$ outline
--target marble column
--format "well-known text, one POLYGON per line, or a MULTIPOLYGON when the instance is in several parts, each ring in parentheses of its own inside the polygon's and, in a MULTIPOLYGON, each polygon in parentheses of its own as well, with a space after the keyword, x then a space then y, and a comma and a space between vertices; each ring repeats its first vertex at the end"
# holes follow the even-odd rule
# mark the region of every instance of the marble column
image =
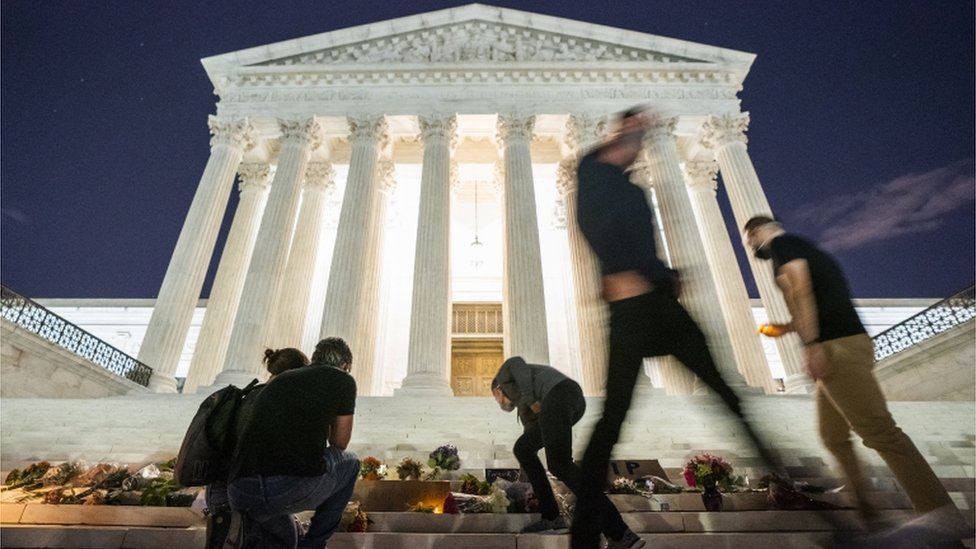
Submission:
POLYGON ((315 118, 297 120, 278 120, 281 132, 279 158, 268 201, 259 229, 252 258, 247 272, 222 371, 216 378, 216 384, 247 384, 251 378, 264 376, 262 360, 264 349, 273 345, 273 322, 287 263, 289 250, 299 206, 302 184, 311 152, 321 144, 320 125, 315 118))
MULTIPOLYGON (((275 331, 274 348, 289 347, 301 348, 309 314, 309 300, 320 248, 324 213, 328 199, 335 189, 335 172, 331 162, 309 162, 305 174, 305 180, 298 219, 290 248, 284 282, 278 302, 278 315, 273 327, 275 331)), ((302 349, 308 353, 312 350, 302 349)))
POLYGON ((253 251, 261 217, 267 201, 270 178, 272 173, 270 165, 262 163, 244 163, 239 170, 239 200, 217 270, 183 392, 194 393, 198 387, 210 385, 223 365, 233 323, 238 307, 244 280, 253 251))
POLYGON ((245 152, 254 146, 255 131, 247 120, 225 120, 211 116, 208 121, 211 134, 211 153, 196 191, 158 295, 137 359, 154 369, 149 387, 156 392, 176 392, 175 374, 192 318, 193 312, 201 293, 204 278, 211 259, 237 168, 245 152))
POLYGON ((545 364, 549 363, 548 338, 539 234, 530 148, 535 116, 498 115, 498 138, 504 161, 504 200, 503 211, 504 243, 503 310, 506 356, 522 356, 527 362, 545 364))
POLYGON ((713 359, 729 386, 743 388, 746 382, 738 372, 728 332, 722 320, 722 312, 718 301, 719 297, 710 272, 704 247, 699 234, 689 196, 683 181, 675 139, 673 135, 676 119, 658 119, 651 124, 646 141, 646 162, 637 169, 644 170, 646 180, 652 183, 658 198, 662 224, 668 239, 673 266, 680 273, 682 286, 681 301, 706 335, 713 359))
POLYGON ((374 341, 365 342, 357 331, 360 325, 360 314, 367 281, 365 276, 368 260, 365 252, 369 244, 369 235, 366 229, 369 224, 370 212, 374 204, 373 195, 377 193, 377 164, 380 150, 387 146, 387 125, 385 117, 349 118, 351 153, 349 169, 339 220, 320 332, 320 337, 342 337, 349 345, 353 353, 353 364, 352 373, 356 379, 360 393, 370 390, 371 379, 364 377, 363 372, 372 369, 372 364, 363 364, 364 346, 374 346, 374 341))
MULTIPOLYGON (((771 215, 771 210, 746 148, 747 139, 745 134, 749 120, 747 112, 716 117, 710 115, 704 124, 700 139, 701 144, 714 151, 729 196, 737 227, 741 228, 754 215, 771 215)), ((786 372, 785 384, 787 393, 803 394, 812 392, 814 385, 806 374, 801 343, 794 333, 775 340, 786 372)), ((774 281, 771 264, 754 258, 747 249, 748 260, 762 300, 771 322, 786 322, 790 316, 784 300, 774 281)))
POLYGON ((396 189, 396 176, 395 165, 392 160, 384 158, 377 163, 376 188, 372 194, 367 226, 367 246, 364 252, 366 262, 363 274, 364 280, 356 330, 358 340, 362 343, 358 347, 359 359, 355 359, 358 391, 360 395, 367 396, 374 394, 373 386, 378 336, 379 306, 383 273, 382 258, 384 238, 388 215, 387 208, 391 197, 396 189))
MULTIPOLYGON (((650 361, 658 370, 667 395, 691 395, 694 391, 697 378, 672 356, 650 357, 650 361)), ((636 170, 634 176, 638 185, 644 188, 648 205, 654 215, 654 229, 655 245, 658 257, 669 267, 674 268, 669 251, 669 245, 658 215, 658 202, 653 185, 647 178, 646 170, 636 170)))
POLYGON ((719 297, 719 303, 739 370, 750 386, 761 388, 768 394, 776 393, 777 387, 771 376, 766 358, 757 333, 748 295, 716 197, 716 177, 719 166, 713 162, 688 161, 683 166, 689 193, 710 268, 719 297))
POLYGON ((412 395, 452 395, 449 377, 451 336, 451 275, 450 252, 451 188, 451 154, 457 142, 456 117, 421 117, 419 121, 424 148, 421 181, 419 218, 416 242, 407 373, 397 394, 412 395))
POLYGON ((605 387, 608 357, 607 353, 608 321, 606 307, 601 295, 601 278, 598 260, 580 231, 576 217, 577 205, 577 171, 579 157, 602 138, 606 132, 606 117, 595 118, 583 115, 571 115, 567 122, 565 142, 571 152, 557 167, 557 186, 566 209, 566 229, 569 247, 574 294, 576 325, 578 335, 582 373, 581 385, 585 394, 589 396, 601 396, 605 394, 605 387))

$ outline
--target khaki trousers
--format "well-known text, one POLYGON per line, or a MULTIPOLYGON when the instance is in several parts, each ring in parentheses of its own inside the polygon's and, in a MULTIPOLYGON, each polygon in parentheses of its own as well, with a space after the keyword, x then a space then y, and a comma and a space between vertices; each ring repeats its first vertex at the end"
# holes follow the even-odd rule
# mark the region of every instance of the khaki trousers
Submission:
POLYGON ((866 498, 868 485, 854 451, 850 434, 852 430, 863 439, 864 445, 875 450, 886 463, 910 499, 917 513, 924 513, 953 502, 929 465, 911 440, 896 424, 889 411, 883 394, 872 372, 874 362, 873 343, 866 333, 823 342, 828 362, 828 371, 825 377, 818 381, 817 406, 820 435, 825 445, 838 462, 851 484, 862 510, 867 513, 873 512, 866 498))

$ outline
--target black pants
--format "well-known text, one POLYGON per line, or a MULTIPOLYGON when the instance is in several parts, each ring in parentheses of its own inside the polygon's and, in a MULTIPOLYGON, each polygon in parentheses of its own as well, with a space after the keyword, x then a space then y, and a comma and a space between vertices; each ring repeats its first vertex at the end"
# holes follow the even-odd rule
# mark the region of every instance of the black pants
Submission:
MULTIPOLYGON (((603 415, 593 430, 582 464, 583 484, 577 493, 577 501, 572 530, 572 548, 577 549, 591 549, 599 546, 599 522, 592 519, 601 511, 600 499, 606 486, 607 471, 610 456, 631 403, 634 384, 645 357, 672 355, 710 387, 725 403, 732 412, 741 418, 742 414, 738 397, 722 378, 713 361, 704 335, 687 312, 668 291, 657 290, 648 294, 610 303, 610 317, 609 358, 605 401, 603 415)), ((743 421, 747 434, 769 464, 768 455, 750 426, 743 421)))
MULTIPOLYGON (((572 460, 572 428, 584 414, 586 404, 580 387, 575 381, 567 379, 552 388, 541 403, 542 411, 536 419, 526 423, 523 434, 516 441, 512 451, 531 482, 535 494, 539 501, 541 517, 550 520, 559 516, 559 509, 546 474, 538 455, 540 449, 545 448, 548 470, 575 494, 579 494, 582 483, 582 470, 572 460)), ((600 493, 598 499, 601 521, 599 530, 612 539, 619 539, 624 533, 626 526, 617 510, 605 495, 600 493)))

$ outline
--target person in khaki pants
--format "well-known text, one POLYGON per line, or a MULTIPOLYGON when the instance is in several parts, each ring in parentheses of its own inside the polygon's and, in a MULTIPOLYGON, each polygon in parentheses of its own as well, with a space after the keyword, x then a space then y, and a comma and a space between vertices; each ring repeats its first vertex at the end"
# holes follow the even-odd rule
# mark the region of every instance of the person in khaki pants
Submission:
POLYGON ((866 446, 876 450, 894 474, 920 517, 901 527, 903 533, 910 529, 915 539, 926 543, 958 540, 972 536, 973 532, 965 523, 944 487, 912 441, 896 424, 888 409, 883 393, 872 372, 874 361, 873 344, 854 309, 845 277, 835 259, 804 239, 785 232, 781 224, 766 216, 755 216, 743 227, 745 243, 760 260, 772 260, 777 284, 783 294, 792 319, 788 324, 774 325, 774 333, 780 335, 795 331, 803 342, 808 373, 817 383, 816 400, 820 435, 825 445, 838 462, 851 484, 867 527, 872 530, 878 523, 877 514, 866 497, 868 486, 851 441, 851 430, 860 436, 866 446))

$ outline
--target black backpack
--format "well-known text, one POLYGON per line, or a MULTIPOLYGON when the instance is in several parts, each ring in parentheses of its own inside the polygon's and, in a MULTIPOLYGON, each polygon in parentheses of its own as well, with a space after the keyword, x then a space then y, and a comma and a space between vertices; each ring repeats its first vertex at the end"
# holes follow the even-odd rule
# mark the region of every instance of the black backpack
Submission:
POLYGON ((231 457, 235 442, 235 420, 239 406, 244 397, 259 383, 256 378, 243 389, 230 385, 211 394, 202 402, 190 423, 181 445, 174 469, 174 479, 180 486, 202 486, 217 480, 226 480, 229 473, 231 457))

